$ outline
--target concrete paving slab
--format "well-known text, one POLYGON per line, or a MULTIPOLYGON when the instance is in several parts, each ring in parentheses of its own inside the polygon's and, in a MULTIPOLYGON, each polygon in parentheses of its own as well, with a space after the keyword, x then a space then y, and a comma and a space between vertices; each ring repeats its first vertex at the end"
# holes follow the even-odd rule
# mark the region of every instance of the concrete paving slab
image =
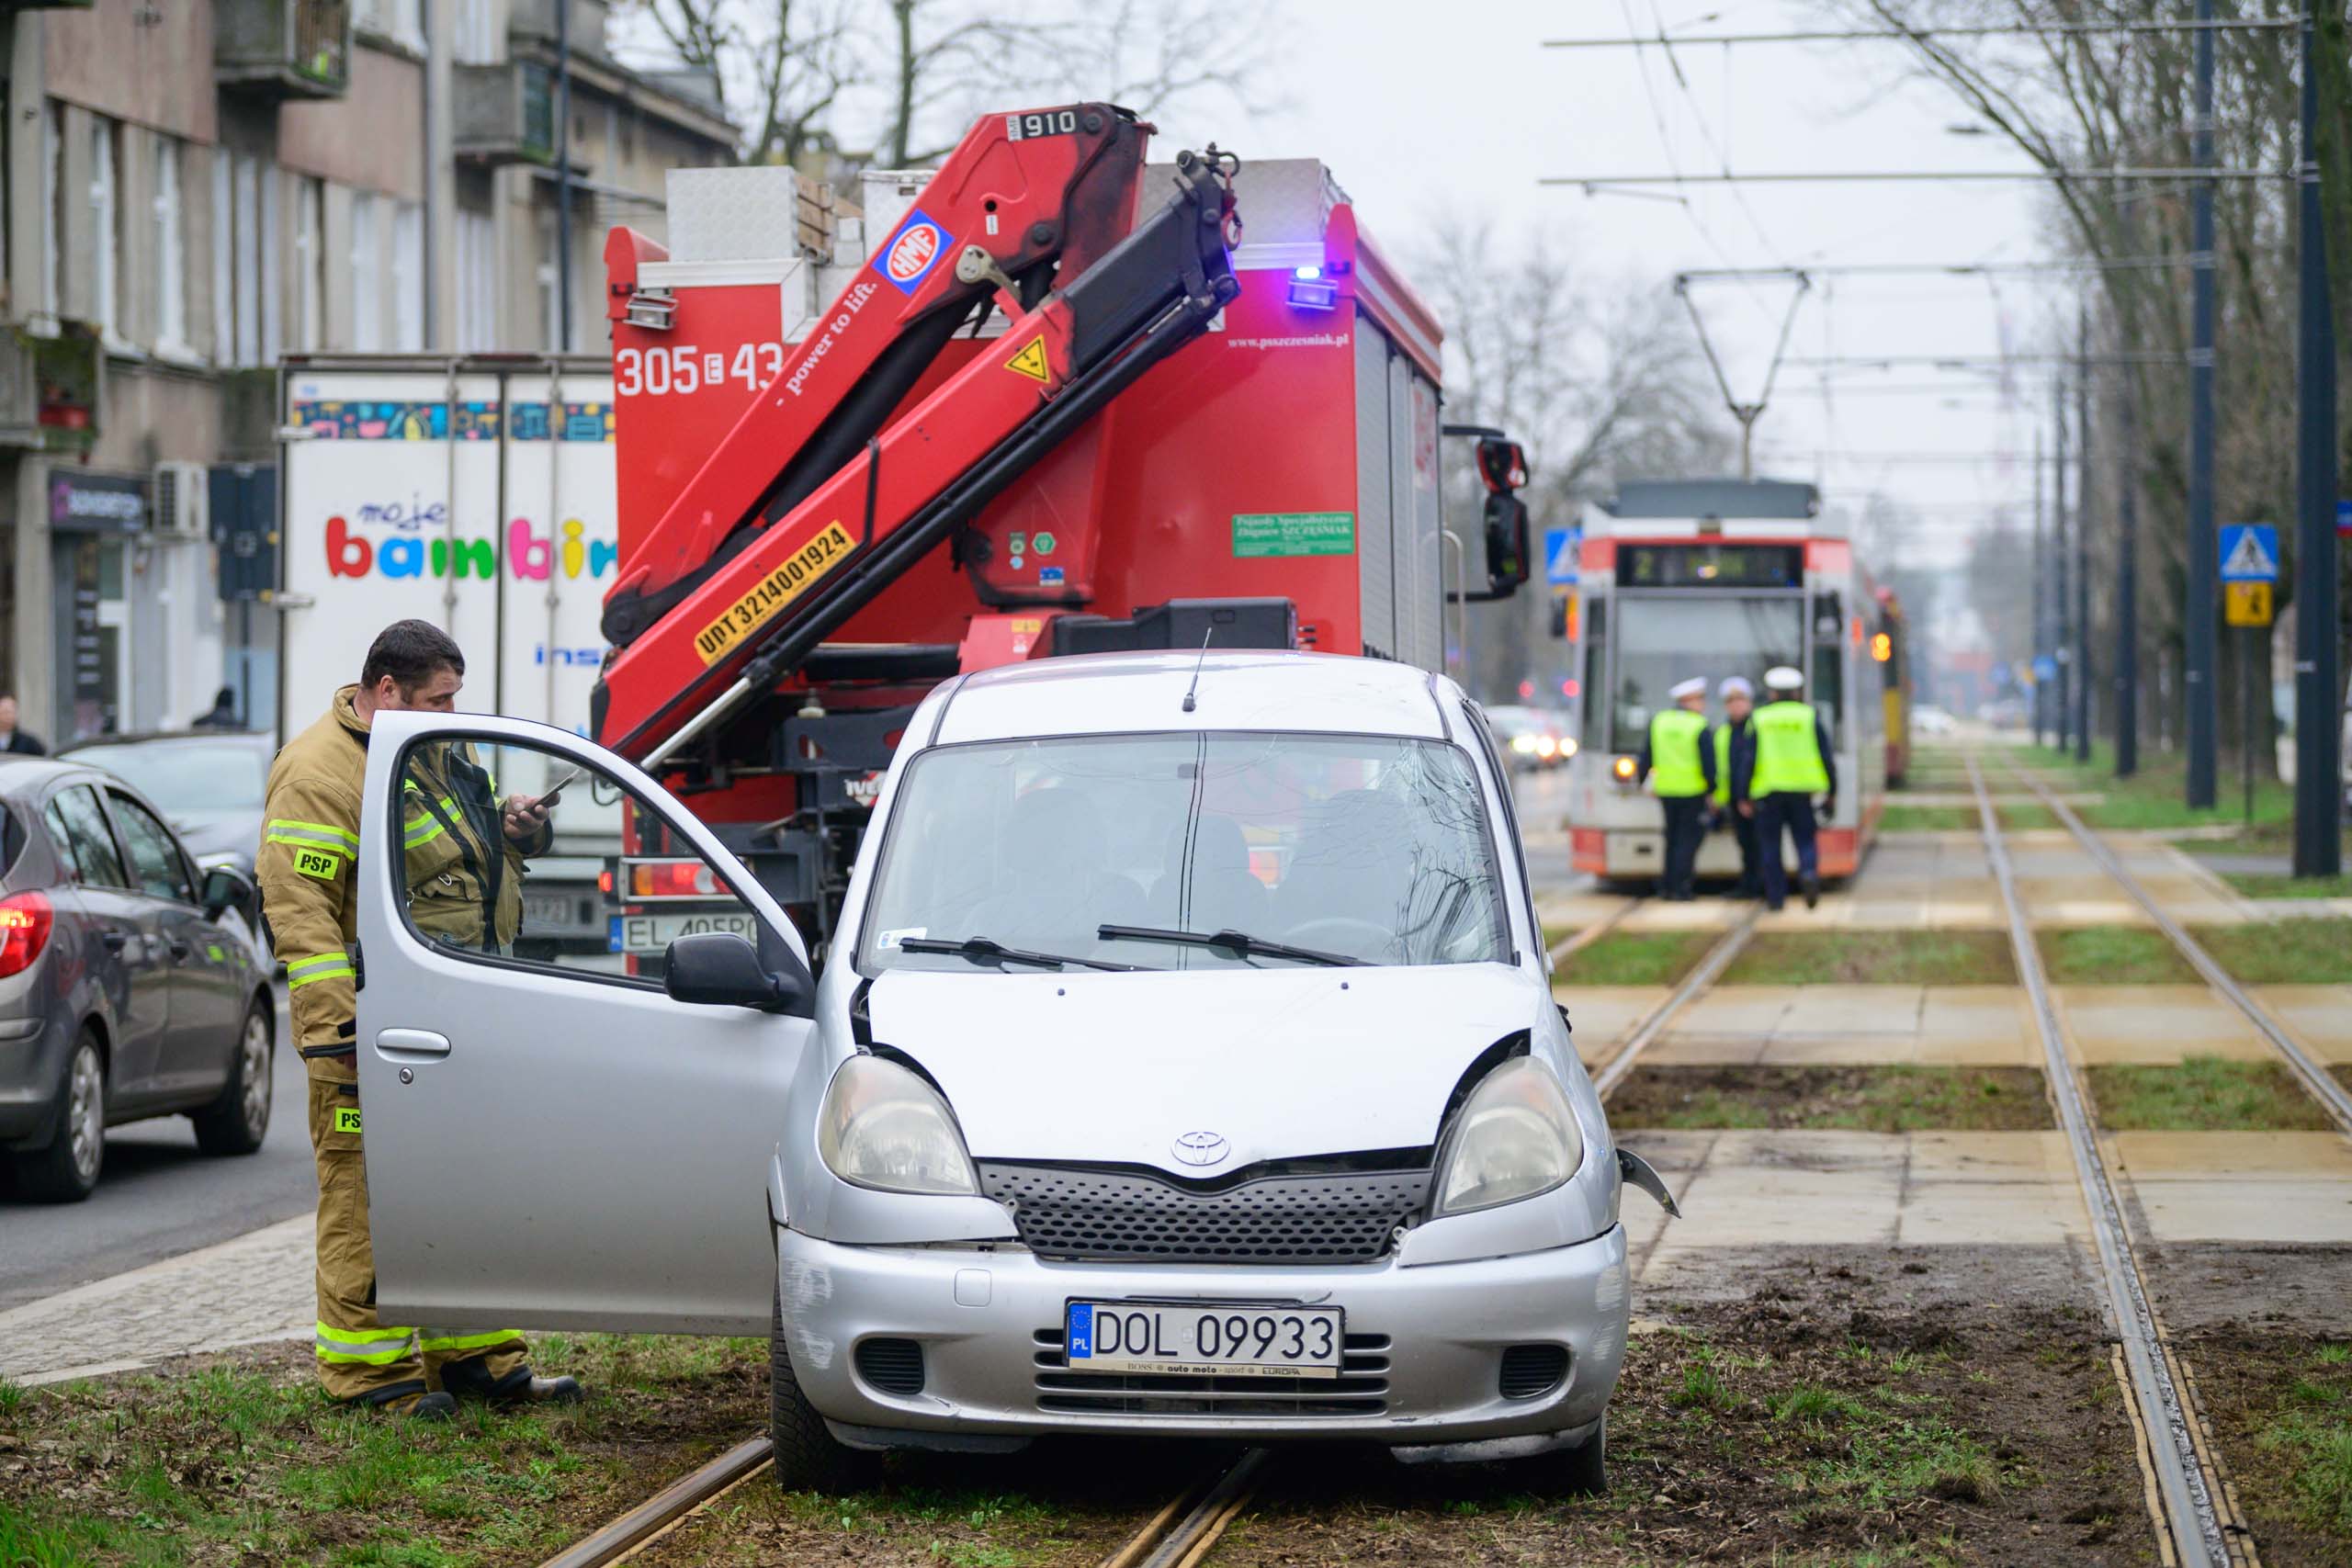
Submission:
POLYGON ((1645 903, 1618 926, 1619 931, 1659 931, 1727 929, 1738 919, 1747 907, 1720 897, 1702 897, 1689 902, 1666 902, 1654 899, 1645 903))
POLYGON ((2147 1229, 2157 1241, 2170 1243, 2213 1240, 2239 1243, 2299 1244, 2352 1243, 2352 1184, 2287 1180, 2245 1181, 2212 1184, 2198 1179, 2134 1182, 2132 1190, 2147 1229))
POLYGON ((2299 1044, 2324 1062, 2352 1066, 2352 984, 2327 985, 2275 985, 2246 987, 2250 995, 2299 1044))
POLYGON ((1575 1044, 1589 1065, 1607 1058, 1669 996, 1669 987, 1555 985, 1554 995, 1567 1010, 1575 1044))
POLYGON ((1728 986, 1716 987, 1689 1004, 1645 1058, 1657 1065, 1836 1065, 2039 1066, 2041 1056, 2022 992, 1999 987, 1841 986, 1809 987, 1728 986))
POLYGON ((2352 1197, 2352 1141, 2332 1132, 2288 1132, 2267 1131, 2192 1132, 2135 1131, 2109 1134, 2114 1158, 2134 1181, 2188 1179, 2211 1184, 2302 1179, 2340 1186, 2352 1197))
POLYGON ((2191 1054, 2246 1061, 2275 1059, 2276 1053, 2236 1009, 2201 984, 2131 986, 2063 986, 2052 987, 2062 1027, 2081 1060, 2094 1064, 2177 1064, 2191 1054))

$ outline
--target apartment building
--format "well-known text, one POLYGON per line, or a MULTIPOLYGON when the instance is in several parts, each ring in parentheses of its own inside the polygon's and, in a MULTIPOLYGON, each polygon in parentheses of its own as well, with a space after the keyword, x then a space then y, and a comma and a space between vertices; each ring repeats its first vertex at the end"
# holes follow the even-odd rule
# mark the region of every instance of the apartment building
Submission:
POLYGON ((664 170, 731 162, 735 140, 707 77, 625 69, 607 53, 605 0, 0 0, 0 688, 18 694, 26 725, 55 743, 97 733, 183 726, 229 683, 266 720, 277 627, 254 591, 268 581, 274 547, 277 365, 288 353, 597 350, 604 344, 601 244, 613 221, 660 231, 664 170), (569 339, 560 220, 569 205, 569 339))

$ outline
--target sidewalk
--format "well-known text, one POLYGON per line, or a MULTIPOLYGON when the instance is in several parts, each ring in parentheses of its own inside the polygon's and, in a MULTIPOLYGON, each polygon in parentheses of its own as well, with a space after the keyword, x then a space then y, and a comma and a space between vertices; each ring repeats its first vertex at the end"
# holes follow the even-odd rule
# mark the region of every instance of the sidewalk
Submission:
POLYGON ((314 1325, 313 1216, 306 1213, 202 1249, 96 1281, 0 1313, 0 1375, 21 1384, 44 1383, 135 1369, 166 1358, 260 1340, 309 1337, 314 1325))

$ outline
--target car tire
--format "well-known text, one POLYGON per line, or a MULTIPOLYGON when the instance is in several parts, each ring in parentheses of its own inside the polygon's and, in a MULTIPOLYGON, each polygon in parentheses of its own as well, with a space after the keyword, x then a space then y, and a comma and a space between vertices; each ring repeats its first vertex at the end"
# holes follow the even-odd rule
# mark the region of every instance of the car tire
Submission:
POLYGON ((75 1041, 59 1092, 56 1131, 48 1147, 18 1155, 15 1163, 19 1188, 26 1196, 43 1202, 78 1202, 88 1198, 96 1186, 103 1165, 105 1122, 105 1059, 95 1031, 85 1027, 75 1041))
POLYGON ((1599 1496, 1607 1493, 1606 1457, 1607 1420, 1606 1413, 1583 1443, 1553 1456, 1555 1466, 1556 1488, 1562 1495, 1572 1496, 1599 1496))
POLYGON ((782 1489, 835 1495, 866 1490, 880 1480, 881 1454, 852 1448, 837 1440, 799 1386, 786 1344, 779 1288, 773 1307, 771 1346, 771 1433, 775 1477, 782 1489))
POLYGON ((257 1153, 266 1136, 272 1107, 274 1008, 257 998, 249 1007, 240 1030, 230 1077, 213 1103, 191 1116, 199 1150, 209 1156, 231 1156, 257 1153))

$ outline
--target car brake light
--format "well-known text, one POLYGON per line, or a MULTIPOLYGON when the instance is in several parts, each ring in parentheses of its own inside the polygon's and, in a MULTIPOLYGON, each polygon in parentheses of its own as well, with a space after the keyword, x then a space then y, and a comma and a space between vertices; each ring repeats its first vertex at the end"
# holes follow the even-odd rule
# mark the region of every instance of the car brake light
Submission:
POLYGON ((0 899, 0 977, 17 975, 30 966, 43 950, 53 924, 53 905, 41 892, 28 891, 0 899))
POLYGON ((718 897, 723 893, 708 867, 698 860, 635 861, 628 867, 631 896, 641 897, 718 897))

